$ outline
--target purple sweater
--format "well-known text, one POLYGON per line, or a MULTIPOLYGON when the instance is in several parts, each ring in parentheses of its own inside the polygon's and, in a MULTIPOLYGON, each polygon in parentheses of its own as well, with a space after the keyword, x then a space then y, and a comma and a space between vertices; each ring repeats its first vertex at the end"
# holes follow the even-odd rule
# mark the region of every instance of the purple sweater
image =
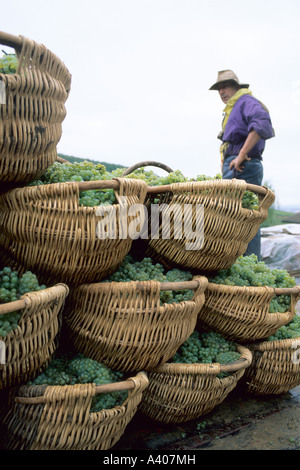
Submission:
POLYGON ((228 119, 222 139, 223 142, 229 142, 225 157, 232 156, 237 156, 245 141, 250 131, 255 130, 261 138, 251 151, 248 154, 249 157, 262 159, 262 155, 265 147, 265 141, 275 135, 270 116, 268 112, 263 107, 259 101, 251 95, 243 95, 238 99, 233 108, 228 119))

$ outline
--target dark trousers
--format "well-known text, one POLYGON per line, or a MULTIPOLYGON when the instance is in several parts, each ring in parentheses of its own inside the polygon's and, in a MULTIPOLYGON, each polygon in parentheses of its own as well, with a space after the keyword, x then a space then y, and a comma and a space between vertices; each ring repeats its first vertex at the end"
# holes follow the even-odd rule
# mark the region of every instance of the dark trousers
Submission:
MULTIPOLYGON (((244 168, 242 172, 239 172, 234 169, 232 170, 229 169, 229 163, 237 156, 230 156, 225 159, 223 165, 223 179, 244 179, 247 183, 261 186, 263 178, 263 168, 262 161, 258 159, 253 159, 250 161, 244 161, 244 168)), ((244 254, 245 257, 251 254, 255 254, 258 258, 259 261, 261 257, 261 235, 260 228, 254 238, 250 241, 244 254)))

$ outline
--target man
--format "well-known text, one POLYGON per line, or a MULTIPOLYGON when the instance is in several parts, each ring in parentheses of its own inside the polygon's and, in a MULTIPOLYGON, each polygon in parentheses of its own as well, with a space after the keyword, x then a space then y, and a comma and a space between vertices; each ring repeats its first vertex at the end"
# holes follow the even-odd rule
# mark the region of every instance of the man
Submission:
MULTIPOLYGON (((249 84, 245 84, 241 83, 235 73, 231 70, 223 70, 218 72, 217 81, 210 88, 210 90, 218 90, 221 100, 225 103, 224 114, 224 118, 222 124, 222 131, 218 136, 223 142, 220 148, 221 155, 222 175, 223 179, 242 179, 249 183, 262 186, 263 174, 262 156, 265 148, 265 141, 275 135, 271 120, 270 115, 267 109, 259 100, 254 97, 249 89, 249 84)), ((255 253, 260 260, 260 230, 248 246, 245 255, 255 253)))

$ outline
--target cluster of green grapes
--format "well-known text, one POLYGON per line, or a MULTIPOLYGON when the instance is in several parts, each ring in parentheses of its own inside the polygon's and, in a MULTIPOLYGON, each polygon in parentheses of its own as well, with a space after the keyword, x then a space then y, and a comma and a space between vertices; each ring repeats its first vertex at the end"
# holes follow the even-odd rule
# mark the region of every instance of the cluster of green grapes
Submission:
MULTIPOLYGON (((39 180, 35 180, 29 183, 30 187, 42 184, 47 184, 71 181, 83 181, 110 180, 117 177, 122 177, 125 168, 118 168, 109 172, 104 165, 83 161, 84 162, 64 163, 56 162, 46 170, 39 180)), ((179 170, 171 172, 164 176, 159 176, 152 171, 142 168, 134 171, 124 177, 140 179, 144 181, 150 186, 161 186, 176 183, 222 179, 221 174, 211 177, 204 175, 198 175, 194 178, 188 178, 179 170)), ((114 190, 110 189, 103 190, 91 190, 79 192, 79 205, 91 207, 101 205, 108 205, 117 203, 114 190)), ((258 209, 258 197, 249 191, 245 191, 242 201, 243 208, 258 209)))
MULTIPOLYGON (((46 285, 40 285, 36 276, 30 271, 26 271, 23 275, 19 276, 18 272, 9 267, 4 267, 0 272, 0 304, 16 301, 23 295, 28 292, 38 291, 46 288, 46 285)), ((9 332, 17 328, 18 322, 21 317, 20 310, 15 312, 7 313, 0 316, 0 337, 6 337, 9 332)))
MULTIPOLYGON (((209 179, 215 179, 204 175, 199 175, 194 179, 186 178, 180 170, 176 170, 165 175, 158 175, 152 170, 146 170, 145 168, 141 168, 136 170, 125 176, 126 177, 138 179, 145 181, 149 186, 157 186, 168 185, 174 183, 180 183, 192 181, 203 181, 209 179)), ((115 177, 121 177, 124 171, 124 168, 118 168, 112 171, 112 175, 115 177)), ((214 178, 221 178, 221 175, 218 175, 214 178)))
MULTIPOLYGON (((114 177, 107 171, 105 166, 101 164, 95 164, 91 162, 85 161, 84 162, 64 163, 56 162, 45 171, 39 180, 35 180, 29 183, 28 186, 33 186, 56 183, 62 183, 72 181, 76 181, 80 182, 87 181, 110 180, 114 177)), ((79 204, 86 207, 91 207, 101 205, 109 205, 114 204, 117 202, 114 190, 112 189, 104 189, 102 190, 94 190, 80 191, 79 196, 79 204)))
MULTIPOLYGON (((217 284, 236 286, 268 286, 274 288, 285 288, 294 287, 296 284, 295 278, 290 276, 286 270, 280 269, 272 269, 266 265, 263 261, 259 261, 256 255, 252 254, 248 256, 240 256, 230 268, 219 271, 216 276, 209 278, 209 282, 217 284)), ((270 302, 269 313, 282 313, 289 310, 291 302, 291 295, 275 295, 270 302)))
POLYGON ((237 349, 236 344, 223 338, 221 334, 213 331, 207 332, 199 332, 195 330, 191 335, 180 347, 173 357, 171 362, 178 363, 192 364, 201 363, 214 363, 227 364, 238 360, 241 356, 237 349))
MULTIPOLYGON (((155 280, 159 282, 174 282, 189 281, 193 279, 193 275, 188 271, 183 270, 176 268, 168 270, 162 265, 160 263, 156 263, 150 258, 146 257, 139 261, 135 260, 129 253, 124 259, 117 271, 116 271, 103 282, 117 282, 144 281, 155 280)), ((194 294, 192 289, 188 289, 180 291, 160 291, 160 301, 161 305, 165 303, 177 303, 184 301, 191 300, 194 294)))
MULTIPOLYGON (((85 357, 83 354, 79 353, 69 358, 69 355, 58 355, 52 360, 47 369, 31 381, 26 384, 31 385, 40 385, 59 386, 92 383, 99 385, 108 384, 120 381, 123 377, 123 373, 109 368, 104 364, 92 359, 85 357)), ((103 394, 96 394, 93 398, 90 412, 96 412, 105 409, 110 409, 117 405, 121 405, 127 397, 127 391, 116 391, 103 394)))
POLYGON ((267 338, 268 342, 269 341, 288 339, 299 338, 300 340, 300 317, 299 315, 295 315, 295 317, 286 325, 281 326, 273 335, 267 338))
POLYGON ((251 191, 247 190, 245 190, 245 191, 242 198, 242 207, 254 210, 258 210, 259 208, 259 200, 257 195, 251 191))
POLYGON ((15 74, 17 70, 18 66, 18 60, 15 54, 9 54, 4 51, 1 51, 5 54, 0 58, 0 73, 7 74, 15 74))
MULTIPOLYGON (((132 172, 128 177, 133 178, 137 178, 143 180, 150 186, 160 186, 167 185, 175 183, 181 183, 197 181, 219 180, 223 179, 220 173, 219 173, 212 177, 202 174, 198 175, 194 178, 189 178, 183 175, 183 174, 180 170, 176 170, 171 172, 164 176, 159 176, 151 170, 147 170, 143 168, 141 168, 132 172)), ((242 207, 245 208, 257 210, 259 207, 259 201, 258 196, 251 191, 247 190, 243 193, 242 202, 242 207)), ((122 176, 124 169, 116 169, 111 173, 115 176, 122 176)))

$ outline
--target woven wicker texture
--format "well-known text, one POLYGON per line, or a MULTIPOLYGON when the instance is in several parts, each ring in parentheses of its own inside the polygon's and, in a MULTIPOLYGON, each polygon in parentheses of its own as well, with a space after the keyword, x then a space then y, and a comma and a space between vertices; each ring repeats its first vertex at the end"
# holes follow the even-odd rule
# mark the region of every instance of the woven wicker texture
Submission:
POLYGON ((260 225, 268 217, 268 209, 274 201, 275 197, 274 193, 267 188, 261 187, 265 195, 259 194, 259 210, 244 209, 241 204, 242 198, 247 187, 247 183, 242 180, 208 180, 208 181, 185 183, 175 183, 170 185, 170 190, 166 191, 162 187, 160 195, 155 187, 153 192, 148 190, 147 201, 148 208, 155 203, 161 204, 161 218, 159 222, 159 236, 156 238, 152 236, 151 223, 155 226, 156 222, 151 220, 152 210, 148 210, 150 215, 146 253, 168 266, 179 266, 202 271, 211 271, 229 268, 243 252, 245 252, 248 244, 254 237, 260 225), (171 225, 170 236, 164 237, 163 229, 169 213, 176 207, 171 225), (187 243, 199 243, 199 249, 187 249, 187 243), (189 231, 182 227, 182 221, 192 228, 193 237, 190 236, 189 231), (190 205, 191 215, 186 212, 185 205, 190 205), (203 210, 197 211, 201 206, 203 210))
POLYGON ((135 414, 142 399, 143 393, 148 384, 148 377, 141 371, 135 376, 129 378, 134 382, 134 388, 128 391, 128 397, 121 406, 117 406, 111 409, 90 413, 90 406, 95 393, 95 384, 88 384, 65 386, 24 386, 20 388, 18 395, 22 397, 29 397, 38 396, 42 393, 45 400, 45 404, 30 404, 16 403, 11 408, 5 418, 5 423, 8 437, 4 447, 9 450, 108 450, 118 441, 125 431, 127 425, 135 414))
POLYGON ((290 339, 271 341, 265 341, 247 345, 253 354, 253 359, 252 363, 246 372, 243 378, 243 382, 248 392, 258 395, 278 395, 286 392, 300 385, 300 337, 294 339, 290 339))
MULTIPOLYGON (((199 314, 197 328, 201 328, 211 329, 220 333, 227 339, 242 342, 255 341, 267 338, 272 335, 282 326, 291 321, 295 314, 295 305, 300 296, 300 287, 297 293, 291 294, 291 305, 289 311, 282 313, 269 313, 270 302, 274 296, 274 289, 267 286, 258 287, 217 285, 219 284, 208 283, 206 292, 205 303, 199 314)), ((282 292, 289 292, 289 289, 281 289, 282 292)))
POLYGON ((222 378, 216 377, 225 367, 217 363, 211 364, 184 364, 166 363, 158 367, 153 371, 149 372, 149 385, 145 392, 140 408, 141 412, 155 420, 166 423, 175 423, 186 422, 195 419, 208 413, 225 399, 228 395, 236 386, 238 382, 244 374, 246 369, 250 365, 252 358, 250 350, 239 344, 237 347, 242 356, 239 366, 227 366, 226 370, 230 372, 229 376, 222 378))
MULTIPOLYGON (((8 185, 26 183, 41 175, 46 168, 53 164, 57 157, 56 146, 62 136, 62 123, 66 115, 65 103, 70 93, 71 76, 65 65, 50 51, 44 46, 24 37, 20 36, 22 40, 22 46, 20 51, 16 50, 19 62, 17 74, 0 74, 0 78, 5 84, 6 105, 0 105, 0 150, 1 154, 0 163, 0 182, 8 185)), ((0 44, 2 37, 0 32, 0 44)))
POLYGON ((69 288, 64 284, 56 284, 58 285, 40 291, 27 293, 22 296, 26 303, 16 329, 9 332, 5 338, 0 338, 5 344, 5 364, 0 364, 0 390, 24 383, 33 378, 38 374, 41 367, 46 367, 57 347, 61 324, 61 313, 64 306, 65 299, 68 294, 69 288))
POLYGON ((119 189, 115 191, 117 197, 126 197, 128 211, 124 213, 120 208, 120 204, 102 207, 106 212, 99 215, 99 207, 79 207, 79 183, 75 182, 53 184, 12 189, 0 197, 0 244, 1 248, 0 259, 3 265, 16 266, 19 271, 26 269, 35 272, 40 282, 65 282, 69 285, 74 285, 101 280, 117 268, 131 248, 132 239, 125 231, 135 218, 128 213, 133 204, 144 204, 147 186, 143 181, 119 178, 119 189), (107 234, 98 231, 99 225, 104 219, 116 221, 115 225, 105 227, 107 234), (115 237, 111 236, 115 228, 115 237))
POLYGON ((71 348, 107 365, 112 369, 124 371, 141 370, 148 370, 166 361, 172 357, 180 346, 194 331, 198 314, 204 304, 207 281, 206 277, 194 277, 198 282, 198 287, 194 289, 194 296, 192 300, 178 303, 160 305, 160 283, 156 281, 100 283, 80 286, 71 290, 64 312, 64 323, 71 342, 71 348))

